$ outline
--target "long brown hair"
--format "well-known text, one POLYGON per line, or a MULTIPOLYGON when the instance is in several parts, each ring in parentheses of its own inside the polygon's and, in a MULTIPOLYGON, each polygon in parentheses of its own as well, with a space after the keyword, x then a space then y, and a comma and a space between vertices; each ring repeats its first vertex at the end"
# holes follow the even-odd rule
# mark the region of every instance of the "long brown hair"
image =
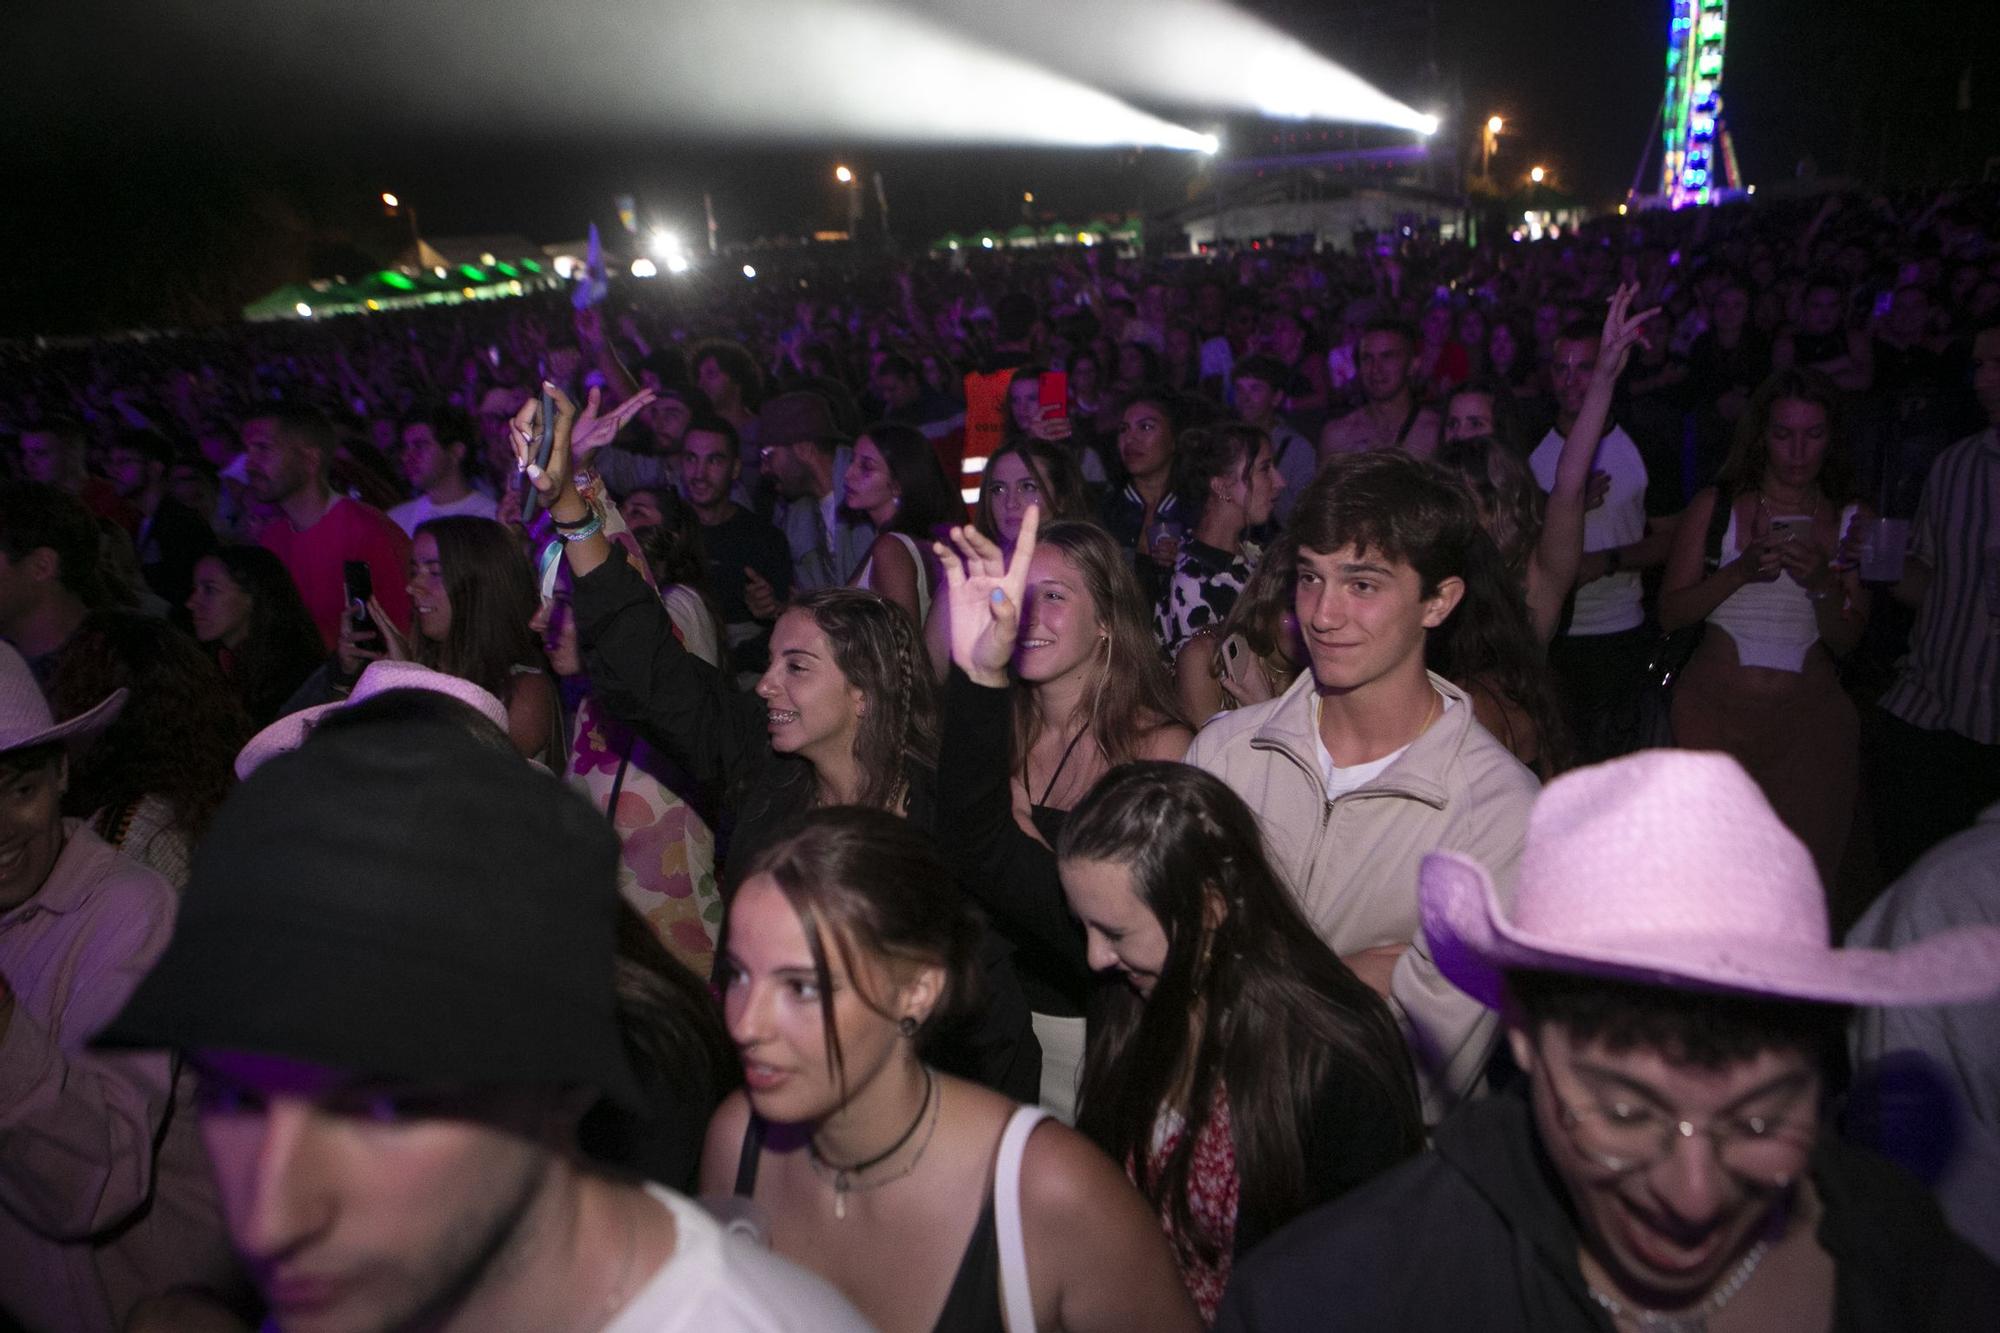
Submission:
POLYGON ((1747 494, 1757 491, 1764 484, 1764 473, 1769 462, 1768 429, 1775 406, 1781 401, 1799 401, 1819 406, 1825 414, 1829 438, 1818 478, 1820 489, 1836 506, 1852 500, 1854 491, 1853 465, 1848 446, 1843 392, 1826 374, 1807 368, 1795 368, 1774 373, 1756 390, 1737 423, 1732 447, 1718 474, 1718 488, 1722 494, 1747 494))
POLYGON ((1077 1127, 1120 1163, 1131 1163, 1136 1185, 1171 1226, 1178 1245, 1213 1263, 1223 1246, 1196 1214, 1189 1189, 1194 1150, 1211 1115, 1218 1086, 1226 1094, 1239 1183, 1240 1236, 1266 1235, 1313 1202, 1302 1195, 1307 1151, 1316 1109, 1336 1079, 1347 1096, 1372 1100, 1399 1129, 1406 1154, 1422 1147, 1422 1125, 1407 1047, 1386 1003, 1341 963, 1304 918, 1266 856, 1256 818, 1232 789, 1211 774, 1187 765, 1154 761, 1121 765, 1105 776, 1068 817, 1057 849, 1060 862, 1101 861, 1128 869, 1135 893, 1159 921, 1168 942, 1167 957, 1149 999, 1119 986, 1095 1013, 1079 1093, 1077 1127), (1175 1150, 1156 1160, 1154 1132, 1164 1110, 1179 1110, 1185 1127, 1175 1150), (1186 1103, 1172 1105, 1172 1093, 1185 1079, 1186 1103))
MULTIPOLYGON (((1129 554, 1098 524, 1081 521, 1061 521, 1041 530, 1037 546, 1062 552, 1078 573, 1106 636, 1100 669, 1092 692, 1088 723, 1093 740, 1109 765, 1138 757, 1138 741, 1161 725, 1185 723, 1167 676, 1129 554)), ((1039 722, 1032 691, 1017 684, 1013 691, 1015 764, 1023 763, 1038 734, 1039 722)))
MULTIPOLYGON (((216 664, 191 637, 162 620, 133 611, 109 609, 89 613, 73 636, 49 685, 50 705, 58 720, 81 714, 120 687, 131 690, 126 704, 112 724, 72 762, 65 811, 81 817, 105 811, 107 825, 115 825, 144 797, 155 794, 169 804, 176 826, 193 843, 199 839, 234 782, 234 757, 251 733, 248 716, 216 664)), ((115 827, 100 830, 114 838, 115 827)))
POLYGON ((436 542, 445 590, 451 609, 451 622, 442 641, 429 640, 420 633, 413 634, 412 650, 420 664, 469 680, 505 702, 511 698, 516 666, 548 670, 544 646, 529 624, 539 607, 533 574, 513 534, 492 519, 461 515, 432 519, 418 526, 414 535, 430 534, 436 542))
POLYGON ((915 774, 935 768, 939 736, 937 691, 918 629, 905 609, 871 591, 857 588, 826 588, 796 598, 792 606, 807 613, 828 639, 838 669, 868 702, 855 740, 855 761, 864 783, 855 803, 898 813, 915 774))
MULTIPOLYGON (((862 982, 858 960, 863 954, 880 965, 939 965, 947 978, 937 1001, 915 1034, 920 1049, 979 1011, 983 997, 977 958, 982 928, 928 839, 906 820, 879 809, 838 805, 809 812, 794 832, 755 855, 744 878, 768 874, 798 917, 807 940, 817 980, 830 1069, 847 1097, 843 1057, 834 1016, 829 949, 837 954, 860 999, 880 1016, 893 1018, 862 982)), ((717 951, 726 973, 731 928, 726 916, 717 951)))

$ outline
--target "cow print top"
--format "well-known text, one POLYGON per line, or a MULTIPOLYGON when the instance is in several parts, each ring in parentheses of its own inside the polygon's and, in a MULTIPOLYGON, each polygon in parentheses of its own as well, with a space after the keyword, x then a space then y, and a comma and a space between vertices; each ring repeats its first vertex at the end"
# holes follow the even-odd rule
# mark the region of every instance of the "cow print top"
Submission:
POLYGON ((1198 631, 1218 625, 1227 617, 1260 558, 1260 549, 1246 542, 1239 553, 1228 552, 1190 538, 1183 541, 1164 601, 1155 607, 1155 632, 1171 657, 1198 631))

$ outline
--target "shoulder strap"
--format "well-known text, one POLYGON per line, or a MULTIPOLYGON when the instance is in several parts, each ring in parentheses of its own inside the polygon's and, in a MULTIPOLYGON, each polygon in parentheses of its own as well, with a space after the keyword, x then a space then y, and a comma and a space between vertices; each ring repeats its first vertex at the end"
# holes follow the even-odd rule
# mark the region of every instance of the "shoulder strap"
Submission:
POLYGON ((748 1119, 733 1191, 734 1196, 749 1198, 753 1196, 763 1139, 763 1123, 753 1110, 748 1119))
POLYGON ((997 1156, 993 1196, 1004 1314, 1008 1333, 1036 1333, 1032 1293, 1027 1273, 1020 1193, 1021 1166, 1029 1138, 1038 1123, 1051 1114, 1039 1106, 1021 1106, 1013 1114, 1004 1130, 997 1156))
POLYGON ((1712 572, 1720 567, 1723 538, 1729 523, 1736 495, 1731 489, 1718 484, 1714 503, 1703 547, 1705 572, 1712 572))
POLYGON ((1418 418, 1422 410, 1422 401, 1412 392, 1412 405, 1395 438, 1393 447, 1400 448, 1403 444, 1418 418))

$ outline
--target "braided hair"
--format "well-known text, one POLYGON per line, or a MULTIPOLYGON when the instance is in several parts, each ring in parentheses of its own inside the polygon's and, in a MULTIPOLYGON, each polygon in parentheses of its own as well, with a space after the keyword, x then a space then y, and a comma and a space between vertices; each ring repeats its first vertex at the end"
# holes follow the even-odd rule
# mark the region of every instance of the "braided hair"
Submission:
POLYGON ((863 784, 856 803, 900 813, 914 773, 934 769, 939 740, 939 701, 918 627, 905 609, 868 589, 829 588, 808 593, 793 604, 811 617, 830 642, 837 667, 866 700, 855 744, 855 757, 863 784))

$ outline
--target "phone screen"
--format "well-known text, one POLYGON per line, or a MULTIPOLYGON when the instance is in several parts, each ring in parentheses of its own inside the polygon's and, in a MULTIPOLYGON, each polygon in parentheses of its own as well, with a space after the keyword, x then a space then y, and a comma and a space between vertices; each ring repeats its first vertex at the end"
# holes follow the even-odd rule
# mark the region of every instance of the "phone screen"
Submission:
POLYGON ((1039 376, 1038 391, 1040 414, 1041 419, 1046 420, 1066 415, 1068 407, 1067 372, 1056 371, 1043 373, 1039 376))

